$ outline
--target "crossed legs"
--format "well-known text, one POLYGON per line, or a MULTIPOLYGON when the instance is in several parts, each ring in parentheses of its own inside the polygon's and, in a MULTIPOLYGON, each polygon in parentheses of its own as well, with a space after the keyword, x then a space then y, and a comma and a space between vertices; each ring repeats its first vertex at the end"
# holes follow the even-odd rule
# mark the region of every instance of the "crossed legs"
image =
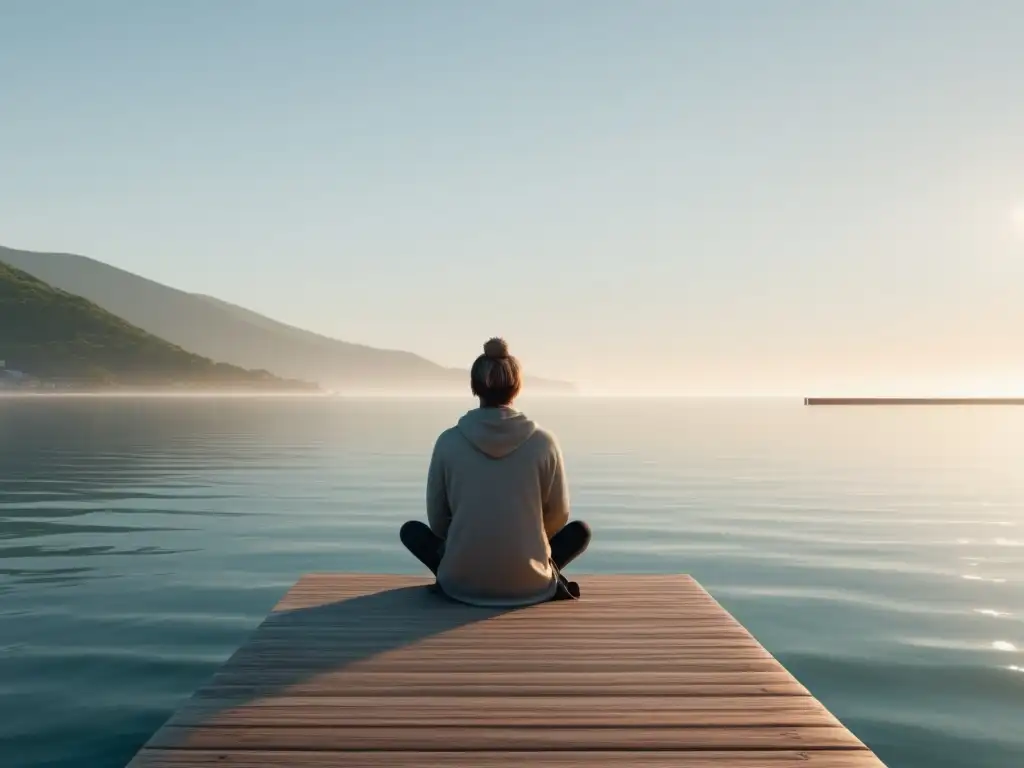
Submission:
MULTIPOLYGON (((445 542, 435 535, 425 523, 414 520, 404 523, 400 530, 400 538, 404 546, 436 576, 439 567, 445 542)), ((560 571, 584 552, 590 544, 592 533, 589 526, 585 521, 575 520, 568 523, 550 539, 552 561, 560 571)))

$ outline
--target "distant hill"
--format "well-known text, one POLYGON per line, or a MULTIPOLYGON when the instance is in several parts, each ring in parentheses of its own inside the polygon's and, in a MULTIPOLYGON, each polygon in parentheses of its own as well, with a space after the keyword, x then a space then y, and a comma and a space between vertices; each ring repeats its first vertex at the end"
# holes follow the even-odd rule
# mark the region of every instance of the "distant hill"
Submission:
POLYGON ((139 387, 263 390, 314 390, 312 385, 280 379, 264 371, 251 371, 214 361, 186 351, 138 328, 82 297, 57 289, 25 272, 0 261, 0 356, 7 368, 27 373, 31 378, 49 382, 58 381, 88 388, 139 387))
MULTIPOLYGON (((0 247, 0 259, 64 290, 81 295, 136 326, 195 353, 243 367, 265 369, 279 376, 317 382, 324 387, 341 391, 408 392, 413 389, 426 392, 465 391, 468 386, 468 371, 443 367, 410 352, 386 350, 337 340, 281 323, 241 307, 214 298, 175 289, 103 263, 78 255, 21 251, 0 247)), ((530 392, 574 392, 573 384, 532 377, 528 372, 527 385, 530 392)))

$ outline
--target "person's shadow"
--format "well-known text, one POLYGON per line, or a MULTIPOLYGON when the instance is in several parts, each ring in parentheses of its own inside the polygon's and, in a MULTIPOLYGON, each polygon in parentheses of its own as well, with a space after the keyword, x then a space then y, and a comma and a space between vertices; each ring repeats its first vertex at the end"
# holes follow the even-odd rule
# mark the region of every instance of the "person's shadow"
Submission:
MULTIPOLYGON (((518 608, 484 608, 457 603, 426 582, 421 585, 393 588, 340 600, 330 600, 325 587, 325 602, 303 607, 277 609, 257 628, 252 636, 167 724, 181 726, 201 724, 195 716, 202 711, 206 720, 215 718, 217 713, 254 700, 283 695, 307 695, 310 683, 320 675, 348 671, 389 672, 387 663, 371 664, 375 657, 410 646, 423 640, 513 611, 518 608)), ((344 678, 324 683, 323 691, 342 696, 347 695, 344 678)), ((405 695, 429 695, 428 691, 401 683, 400 688, 405 695)), ((414 656, 408 656, 400 668, 408 671, 410 663, 419 668, 414 656)), ((422 671, 430 671, 429 661, 423 661, 422 671)), ((316 596, 304 601, 315 602, 316 596)))

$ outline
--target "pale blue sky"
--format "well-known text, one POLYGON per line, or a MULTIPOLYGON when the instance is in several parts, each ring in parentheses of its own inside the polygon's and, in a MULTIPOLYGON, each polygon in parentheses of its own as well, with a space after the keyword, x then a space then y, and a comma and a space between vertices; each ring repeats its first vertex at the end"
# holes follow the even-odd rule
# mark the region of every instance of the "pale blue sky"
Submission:
POLYGON ((530 371, 574 378, 594 388, 702 392, 862 390, 971 381, 1003 390, 1024 372, 1024 2, 916 0, 688 2, 684 0, 460 2, 286 0, 0 0, 0 244, 82 253, 184 289, 210 293, 297 325, 354 341, 413 350, 447 364, 468 364, 488 334, 505 334, 530 371))

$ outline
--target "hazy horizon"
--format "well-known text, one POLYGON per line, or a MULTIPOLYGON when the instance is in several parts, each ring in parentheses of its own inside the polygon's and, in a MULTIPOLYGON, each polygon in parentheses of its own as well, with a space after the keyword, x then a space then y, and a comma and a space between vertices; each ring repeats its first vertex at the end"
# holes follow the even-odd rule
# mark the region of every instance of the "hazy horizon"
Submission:
POLYGON ((710 7, 662 2, 486 5, 452 2, 365 5, 312 0, 293 5, 181 2, 169 7, 108 0, 55 3, 7 5, 0 13, 0 76, 7 101, 19 107, 0 129, 0 243, 14 248, 81 254, 182 290, 214 296, 303 329, 374 347, 411 351, 446 367, 466 368, 489 335, 504 335, 530 375, 573 381, 586 394, 631 396, 1024 395, 1024 84, 1024 5, 1008 2, 864 2, 853 5, 729 0, 710 7))
MULTIPOLYGON (((476 408, 477 398, 470 393, 467 385, 465 394, 454 389, 449 391, 395 390, 380 391, 327 388, 317 391, 212 389, 202 391, 158 390, 119 388, 84 390, 0 390, 0 399, 63 398, 161 399, 341 399, 350 400, 439 401, 461 400, 466 402, 468 408, 476 408)), ((580 388, 575 392, 540 392, 533 395, 527 391, 512 404, 515 409, 529 408, 532 403, 554 400, 612 400, 771 401, 800 403, 807 398, 898 399, 987 399, 998 400, 1008 398, 1019 400, 1024 398, 1011 392, 995 393, 972 390, 916 391, 894 391, 768 392, 657 392, 600 390, 580 388)))

